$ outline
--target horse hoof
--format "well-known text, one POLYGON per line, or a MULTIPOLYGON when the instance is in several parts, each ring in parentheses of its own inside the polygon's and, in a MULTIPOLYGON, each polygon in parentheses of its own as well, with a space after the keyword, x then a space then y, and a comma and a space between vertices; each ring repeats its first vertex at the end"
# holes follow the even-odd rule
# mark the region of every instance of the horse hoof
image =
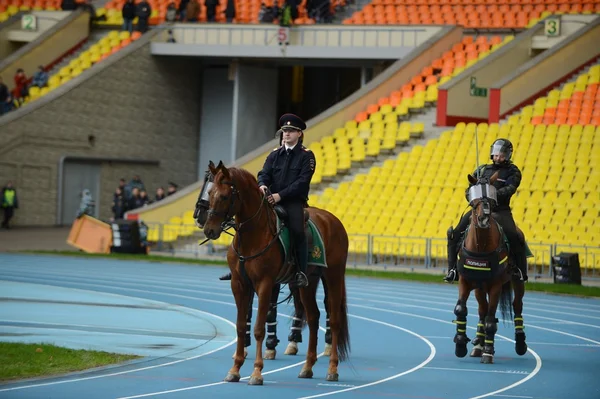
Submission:
POLYGON ((326 381, 333 381, 337 382, 339 378, 339 374, 338 373, 334 373, 332 374, 328 373, 326 377, 326 381))
POLYGON ((272 349, 267 349, 265 352, 264 359, 267 360, 274 360, 276 356, 276 350, 272 349))
POLYGON ((249 380, 248 385, 263 385, 263 378, 261 377, 254 377, 252 376, 249 380))
POLYGON ((286 348, 285 352, 283 353, 286 355, 296 355, 298 352, 298 348, 297 343, 293 342, 290 342, 286 348))
POLYGON ((516 353, 520 356, 526 355, 528 347, 526 343, 524 342, 517 342, 515 346, 516 353))
POLYGON ((331 344, 326 344, 324 350, 324 356, 330 356, 331 354, 331 344))
POLYGON ((229 382, 239 382, 240 380, 240 375, 238 374, 228 373, 224 381, 229 382))
POLYGON ((484 353, 481 358, 480 363, 487 364, 492 364, 494 363, 493 359, 493 355, 486 354, 484 353))
POLYGON ((482 357, 482 354, 483 352, 481 348, 475 348, 471 351, 470 356, 471 357, 482 357))
POLYGON ((468 351, 466 345, 456 345, 455 350, 455 354, 456 356, 461 358, 465 357, 468 351))
POLYGON ((298 378, 305 378, 309 379, 313 377, 313 371, 311 370, 301 370, 301 371, 298 376, 298 378))

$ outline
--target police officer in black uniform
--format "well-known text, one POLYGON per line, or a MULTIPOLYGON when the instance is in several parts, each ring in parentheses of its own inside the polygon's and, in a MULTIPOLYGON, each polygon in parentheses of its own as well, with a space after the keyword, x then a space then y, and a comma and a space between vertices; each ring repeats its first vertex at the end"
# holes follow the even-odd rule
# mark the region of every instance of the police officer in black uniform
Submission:
MULTIPOLYGON (((494 218, 502 227, 509 241, 511 250, 516 258, 516 263, 521 275, 520 279, 527 282, 527 262, 524 244, 519 237, 509 204, 512 196, 516 191, 520 184, 522 176, 518 167, 510 161, 513 151, 513 145, 509 140, 502 138, 497 140, 491 145, 490 158, 494 160, 492 164, 479 166, 473 175, 477 177, 479 171, 481 178, 491 178, 495 173, 499 172, 495 185, 498 203, 494 210, 494 218)), ((457 260, 457 248, 462 234, 470 223, 471 210, 464 215, 455 230, 448 229, 448 256, 449 270, 444 280, 450 282, 459 280, 456 270, 457 260)))
POLYGON ((307 203, 311 179, 314 173, 316 162, 314 153, 302 145, 303 132, 306 128, 306 124, 297 115, 287 113, 282 116, 279 121, 280 146, 269 154, 262 169, 258 174, 258 184, 263 193, 270 191, 269 202, 273 205, 278 204, 286 210, 288 217, 288 226, 295 246, 299 269, 296 275, 296 286, 304 287, 308 285, 308 280, 306 274, 308 255, 308 251, 304 228, 304 208, 307 203))

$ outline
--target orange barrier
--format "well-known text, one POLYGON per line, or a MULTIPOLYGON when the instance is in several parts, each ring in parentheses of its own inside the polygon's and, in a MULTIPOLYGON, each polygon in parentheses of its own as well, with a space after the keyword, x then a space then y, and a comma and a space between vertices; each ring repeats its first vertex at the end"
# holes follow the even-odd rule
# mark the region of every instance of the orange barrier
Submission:
POLYGON ((109 254, 112 243, 112 231, 110 225, 92 217, 84 215, 80 218, 75 219, 66 242, 69 244, 88 253, 98 253, 109 254))

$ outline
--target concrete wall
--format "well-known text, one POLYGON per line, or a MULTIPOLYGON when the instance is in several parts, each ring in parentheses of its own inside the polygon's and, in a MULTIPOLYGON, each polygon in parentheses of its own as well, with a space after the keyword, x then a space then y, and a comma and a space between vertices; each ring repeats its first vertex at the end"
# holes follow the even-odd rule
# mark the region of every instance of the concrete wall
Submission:
POLYGON ((14 30, 19 28, 21 24, 21 17, 22 13, 17 13, 5 21, 0 24, 0 60, 3 60, 9 56, 23 45, 22 43, 16 43, 9 40, 9 33, 14 30))
POLYGON ((16 213, 15 223, 19 225, 54 225, 57 218, 57 201, 58 167, 62 157, 71 156, 99 159, 132 159, 138 161, 160 161, 159 166, 121 161, 102 161, 101 181, 100 216, 105 219, 110 216, 110 203, 119 178, 131 179, 133 174, 139 174, 153 198, 155 188, 173 180, 183 188, 197 180, 197 161, 200 89, 200 69, 197 60, 186 58, 163 58, 151 56, 149 48, 149 34, 103 62, 96 65, 39 100, 0 118, 0 183, 12 178, 16 181, 21 207, 16 213), (92 144, 88 139, 89 135, 96 136, 92 144))
POLYGON ((167 43, 168 34, 165 30, 157 37, 152 46, 153 54, 224 57, 249 57, 321 59, 395 59, 403 57, 440 31, 441 26, 368 26, 346 25, 341 26, 311 25, 290 28, 289 46, 281 47, 278 38, 279 26, 270 24, 243 25, 219 24, 176 24, 164 28, 172 30, 176 43, 167 43))
POLYGON ((510 74, 506 75, 491 86, 490 99, 490 113, 489 118, 490 122, 497 122, 507 114, 519 108, 526 103, 532 100, 557 82, 569 76, 572 72, 600 56, 600 46, 598 42, 600 37, 600 18, 596 18, 593 22, 583 26, 578 24, 580 30, 550 49, 539 55, 510 74))
MULTIPOLYGON (((89 13, 78 11, 73 13, 61 12, 50 12, 60 15, 65 15, 63 19, 56 23, 48 30, 46 34, 37 38, 10 55, 0 61, 0 76, 6 82, 12 82, 17 69, 22 68, 27 76, 32 76, 37 70, 39 65, 47 66, 62 56, 74 47, 86 40, 89 35, 89 13)), ((20 20, 18 25, 20 28, 20 20)))
MULTIPOLYGON (((448 26, 443 28, 435 35, 412 52, 406 57, 396 62, 355 93, 311 120, 307 121, 304 144, 308 146, 311 142, 320 140, 324 136, 332 134, 334 129, 344 125, 347 120, 353 119, 358 112, 365 110, 368 105, 376 102, 381 96, 387 96, 394 90, 399 88, 435 59, 440 57, 462 38, 463 31, 461 27, 448 26)), ((181 214, 182 210, 193 210, 203 181, 198 181, 160 204, 153 205, 135 213, 142 219, 148 222, 162 223, 168 221, 169 217, 181 214)), ((236 160, 232 165, 244 168, 256 175, 262 166, 266 157, 271 150, 279 145, 277 139, 273 139, 251 152, 236 160)))

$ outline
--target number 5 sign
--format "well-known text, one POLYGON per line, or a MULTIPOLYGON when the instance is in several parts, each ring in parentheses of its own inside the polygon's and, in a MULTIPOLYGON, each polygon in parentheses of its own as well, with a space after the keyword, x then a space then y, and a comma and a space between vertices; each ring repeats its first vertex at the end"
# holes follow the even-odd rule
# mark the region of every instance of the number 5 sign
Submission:
POLYGON ((278 41, 280 45, 287 44, 285 45, 289 44, 290 27, 279 27, 278 34, 278 41))
POLYGON ((560 19, 556 17, 550 17, 545 19, 545 35, 548 37, 556 37, 560 35, 560 19))
POLYGON ((22 30, 33 31, 37 30, 37 17, 31 14, 27 14, 22 16, 21 22, 22 30))

